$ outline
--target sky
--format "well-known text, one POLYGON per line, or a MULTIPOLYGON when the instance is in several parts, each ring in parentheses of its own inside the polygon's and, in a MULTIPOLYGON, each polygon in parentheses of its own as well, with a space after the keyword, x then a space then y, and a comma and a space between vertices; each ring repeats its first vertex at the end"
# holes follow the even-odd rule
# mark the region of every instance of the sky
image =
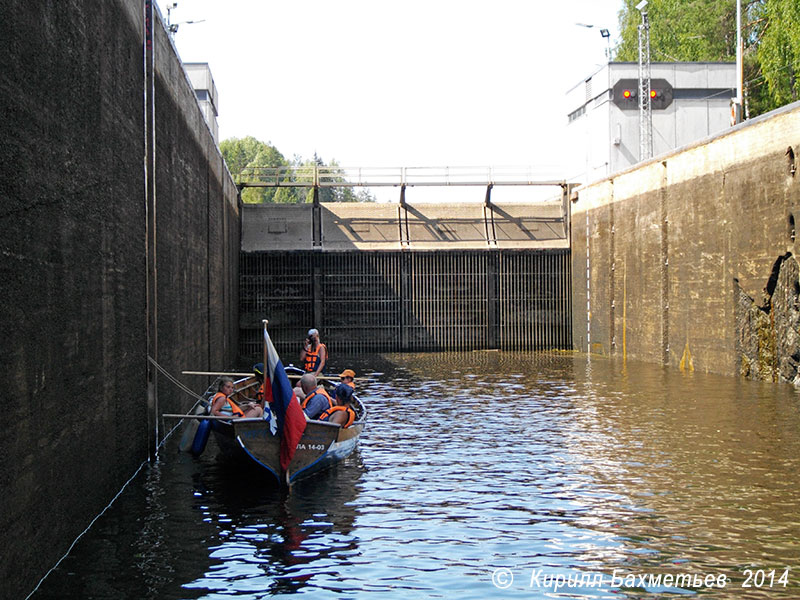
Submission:
MULTIPOLYGON (((405 0, 401 2, 370 0, 280 0, 179 0, 169 19, 179 25, 174 41, 183 62, 208 62, 219 94, 218 117, 220 139, 251 136, 274 145, 286 158, 318 156, 327 162, 334 160, 343 167, 490 166, 532 166, 543 173, 563 175, 566 152, 562 139, 568 113, 564 101, 567 90, 578 84, 606 62, 607 41, 600 34, 601 27, 610 29, 612 45, 618 38, 618 13, 623 0, 460 0, 405 0), (590 29, 575 23, 595 25, 590 29)), ((165 19, 169 2, 157 0, 165 19)))

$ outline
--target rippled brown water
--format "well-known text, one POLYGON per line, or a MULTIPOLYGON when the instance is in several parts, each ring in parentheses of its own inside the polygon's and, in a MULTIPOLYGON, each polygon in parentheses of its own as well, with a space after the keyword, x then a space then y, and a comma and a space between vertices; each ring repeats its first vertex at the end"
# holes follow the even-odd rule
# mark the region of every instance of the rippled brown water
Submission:
POLYGON ((33 598, 260 598, 280 594, 310 594, 315 598, 360 598, 378 593, 391 598, 516 598, 549 596, 559 576, 582 585, 558 589, 558 597, 655 598, 667 593, 700 593, 716 598, 800 598, 800 398, 793 387, 752 382, 568 354, 489 353, 394 355, 352 360, 360 375, 375 371, 359 391, 370 407, 370 419, 358 451, 344 464, 284 495, 216 458, 213 444, 199 460, 177 453, 171 441, 158 464, 140 476, 41 587, 33 598), (728 577, 724 588, 665 585, 664 576, 728 577), (634 577, 631 588, 612 580, 613 575, 634 577))

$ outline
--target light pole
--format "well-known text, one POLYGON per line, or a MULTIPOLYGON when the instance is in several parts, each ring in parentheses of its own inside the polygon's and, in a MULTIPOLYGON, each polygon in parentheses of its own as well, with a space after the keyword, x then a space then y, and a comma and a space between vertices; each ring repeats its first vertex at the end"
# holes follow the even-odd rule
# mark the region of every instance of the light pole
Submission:
MULTIPOLYGON (((600 33, 602 37, 606 40, 606 47, 605 54, 608 62, 612 61, 611 60, 610 47, 610 36, 611 38, 610 30, 606 28, 600 28, 600 33)), ((575 23, 576 26, 584 27, 590 29, 598 26, 593 24, 575 23)))
POLYGON ((609 29, 605 28, 601 28, 600 31, 601 35, 606 41, 606 56, 609 63, 611 62, 610 39, 611 35, 609 29))
POLYGON ((173 39, 178 30, 179 26, 183 24, 192 24, 204 22, 204 20, 194 20, 184 21, 173 23, 171 20, 171 14, 172 10, 176 9, 178 5, 178 2, 171 2, 167 4, 167 30, 171 39, 173 39))
POLYGON ((172 36, 173 30, 172 32, 171 14, 172 10, 176 9, 179 3, 176 2, 171 2, 167 4, 167 29, 172 36))
POLYGON ((731 114, 731 126, 736 125, 742 121, 743 89, 743 46, 741 16, 741 0, 737 0, 736 4, 737 16, 736 24, 737 30, 736 60, 737 80, 737 90, 736 97, 732 99, 731 114))

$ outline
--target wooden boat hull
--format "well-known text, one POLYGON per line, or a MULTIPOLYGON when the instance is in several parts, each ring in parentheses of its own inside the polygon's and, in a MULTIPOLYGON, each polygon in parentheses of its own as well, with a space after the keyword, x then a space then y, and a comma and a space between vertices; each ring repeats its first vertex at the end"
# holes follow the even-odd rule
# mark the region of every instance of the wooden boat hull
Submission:
POLYGON ((280 466, 280 437, 271 433, 269 423, 261 419, 238 419, 230 421, 215 421, 212 428, 218 444, 224 454, 236 460, 248 460, 270 474, 277 482, 289 484, 318 472, 329 467, 350 455, 355 448, 364 426, 364 422, 357 422, 347 428, 321 421, 308 421, 293 458, 287 470, 283 473, 280 466))

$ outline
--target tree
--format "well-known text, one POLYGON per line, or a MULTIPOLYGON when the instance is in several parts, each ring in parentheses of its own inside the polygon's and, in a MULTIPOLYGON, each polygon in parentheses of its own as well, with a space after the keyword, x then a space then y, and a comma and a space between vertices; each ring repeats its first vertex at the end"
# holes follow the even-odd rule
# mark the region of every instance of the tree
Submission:
MULTIPOLYGON (((647 6, 650 26, 651 56, 654 61, 716 61, 735 60, 736 42, 735 21, 735 0, 651 0, 647 6)), ((621 42, 616 49, 615 59, 621 61, 638 61, 638 27, 641 22, 641 14, 635 7, 637 0, 624 0, 624 5, 620 13, 621 42)))
MULTIPOLYGON (((773 109, 797 99, 798 93, 796 75, 800 69, 800 2, 796 0, 742 0, 745 94, 749 115, 754 116, 773 109)), ((736 61, 736 0, 650 0, 647 7, 650 25, 651 55, 654 61, 736 61)), ((615 61, 638 61, 638 27, 641 22, 640 12, 635 8, 638 0, 625 0, 619 15, 621 38, 615 50, 615 61)))
MULTIPOLYGON (((220 150, 230 171, 238 182, 252 182, 259 181, 258 169, 266 167, 287 167, 284 181, 291 182, 296 175, 295 170, 302 171, 303 167, 329 167, 327 181, 346 183, 342 169, 342 176, 337 176, 338 163, 332 160, 329 166, 315 153, 313 159, 305 161, 297 155, 290 163, 272 144, 261 142, 251 136, 242 139, 234 138, 226 139, 220 143, 220 150)), ((242 201, 246 203, 300 203, 313 201, 313 188, 305 187, 247 187, 242 192, 242 201)), ((375 198, 365 189, 357 191, 350 187, 319 187, 320 202, 374 202, 375 198)))
POLYGON ((798 87, 797 76, 800 71, 800 3, 796 0, 765 0, 756 3, 751 17, 756 17, 758 26, 753 34, 758 36, 757 55, 763 77, 768 87, 769 94, 778 106, 798 100, 798 87))
MULTIPOLYGON (((262 142, 251 136, 242 139, 232 138, 220 142, 220 150, 232 175, 237 178, 237 182, 246 181, 258 181, 257 168, 266 167, 288 167, 289 163, 279 151, 271 144, 262 142)), ((243 202, 248 203, 279 202, 288 203, 296 203, 300 197, 296 194, 296 188, 250 187, 244 189, 241 194, 243 202)))

